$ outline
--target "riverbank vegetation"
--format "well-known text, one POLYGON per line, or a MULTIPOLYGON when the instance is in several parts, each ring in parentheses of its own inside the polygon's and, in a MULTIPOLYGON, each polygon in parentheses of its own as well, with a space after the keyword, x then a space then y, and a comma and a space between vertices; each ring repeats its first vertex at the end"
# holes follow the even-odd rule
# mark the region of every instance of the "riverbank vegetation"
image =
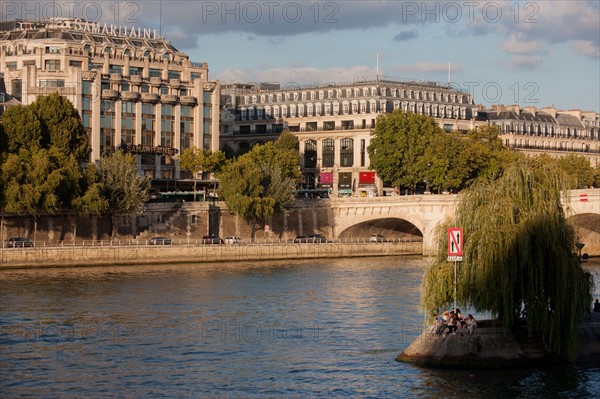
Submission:
POLYGON ((0 132, 0 214, 28 215, 34 217, 34 241, 37 229, 37 220, 40 216, 61 211, 73 211, 83 215, 122 214, 140 211, 148 197, 149 179, 137 175, 134 157, 119 152, 105 157, 97 164, 89 164, 90 148, 88 138, 77 111, 67 99, 56 93, 48 96, 40 96, 31 105, 10 107, 3 114, 0 132))
POLYGON ((257 223, 268 220, 267 218, 275 213, 287 213, 293 206, 296 199, 296 189, 300 176, 298 144, 297 138, 289 133, 283 133, 276 141, 254 146, 250 151, 229 161, 218 175, 220 182, 219 195, 225 202, 230 211, 248 221, 256 228, 257 223))
POLYGON ((462 193, 455 218, 439 228, 437 237, 439 251, 425 274, 422 286, 421 307, 428 314, 450 306, 454 299, 454 266, 447 259, 447 227, 463 227, 464 254, 457 271, 457 301, 462 306, 472 307, 481 312, 490 312, 506 327, 514 327, 521 316, 526 316, 529 332, 541 333, 544 341, 559 358, 573 360, 576 348, 576 323, 588 313, 591 300, 592 281, 589 273, 582 269, 576 251, 577 238, 573 227, 567 221, 561 203, 561 193, 573 184, 572 177, 560 170, 555 163, 542 159, 521 158, 509 166, 498 179, 480 179, 462 193))
MULTIPOLYGON (((372 132, 371 142, 368 148, 371 166, 384 181, 384 185, 415 192, 418 185, 434 192, 450 191, 456 192, 468 187, 478 178, 494 179, 500 176, 505 168, 522 155, 504 146, 501 140, 499 126, 481 126, 468 132, 444 131, 432 117, 397 110, 391 113, 378 116, 376 127, 372 132)), ((542 155, 543 163, 554 163, 572 177, 568 188, 583 188, 591 186, 600 186, 600 164, 593 169, 588 159, 580 155, 570 154, 557 159, 542 155)))

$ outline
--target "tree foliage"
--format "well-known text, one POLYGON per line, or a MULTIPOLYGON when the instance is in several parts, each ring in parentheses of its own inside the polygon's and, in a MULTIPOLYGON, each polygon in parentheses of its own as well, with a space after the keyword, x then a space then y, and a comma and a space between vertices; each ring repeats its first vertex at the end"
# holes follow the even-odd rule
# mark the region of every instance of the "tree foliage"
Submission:
POLYGON ((126 214, 138 213, 142 211, 143 207, 149 196, 148 191, 150 187, 150 180, 146 177, 138 176, 134 157, 118 151, 111 155, 101 159, 97 166, 97 180, 100 184, 103 198, 108 200, 108 212, 115 214, 119 213, 126 214))
POLYGON ((46 149, 32 148, 21 148, 17 154, 9 154, 3 163, 1 168, 4 185, 5 209, 8 213, 37 215, 54 212, 59 205, 59 199, 56 192, 62 178, 61 171, 56 169, 51 155, 46 149))
POLYGON ((576 189, 584 188, 595 185, 595 172, 588 159, 582 155, 572 154, 568 154, 557 159, 558 166, 571 177, 571 188, 576 189))
POLYGON ((517 157, 511 150, 504 147, 499 136, 499 128, 494 126, 482 126, 465 133, 443 131, 431 117, 396 110, 391 114, 379 116, 368 151, 371 158, 371 166, 384 181, 396 187, 406 187, 414 190, 418 183, 425 182, 435 191, 446 189, 461 189, 468 186, 478 177, 497 177, 502 171, 504 167, 517 157))
POLYGON ((29 106, 31 110, 36 116, 41 126, 43 146, 47 148, 51 146, 65 155, 73 155, 77 161, 81 162, 87 160, 90 149, 88 139, 81 121, 79 114, 67 98, 57 93, 54 93, 48 96, 40 96, 29 106))
POLYGON ((296 187, 300 174, 299 169, 299 156, 297 148, 297 140, 294 136, 295 143, 287 136, 283 136, 282 140, 254 146, 251 151, 229 162, 219 175, 220 183, 219 194, 225 201, 229 210, 249 221, 264 219, 276 212, 285 213, 292 207, 295 201, 296 187))
POLYGON ((35 215, 54 212, 58 209, 74 209, 79 212, 88 213, 96 213, 104 207, 102 199, 98 197, 98 188, 86 181, 87 175, 83 173, 82 165, 87 159, 89 151, 89 143, 78 113, 67 99, 55 93, 49 96, 39 96, 35 102, 27 106, 10 107, 3 115, 2 126, 4 134, 0 140, 6 143, 2 151, 4 155, 0 157, 1 166, 4 171, 0 180, 0 186, 4 188, 0 200, 1 209, 9 213, 25 213, 35 215), (30 170, 34 164, 40 171, 30 170))
POLYGON ((456 217, 437 231, 438 253, 423 278, 421 306, 426 312, 437 311, 453 302, 453 265, 447 261, 447 227, 462 227, 464 235, 464 254, 457 273, 457 301, 463 305, 471 306, 480 311, 490 311, 508 328, 514 325, 524 306, 527 310, 528 330, 541 332, 545 341, 556 355, 573 360, 576 346, 576 323, 588 311, 591 300, 591 276, 581 268, 575 247, 576 237, 573 227, 567 222, 561 203, 561 191, 568 188, 567 177, 556 168, 544 162, 523 158, 512 163, 498 180, 481 179, 462 193, 456 217))
POLYGON ((24 148, 43 148, 42 130, 40 122, 31 107, 23 106, 14 106, 9 108, 4 112, 2 123, 6 134, 7 152, 12 153, 18 153, 19 149, 24 148))
POLYGON ((378 116, 376 126, 373 132, 368 151, 370 158, 371 166, 384 181, 396 187, 405 187, 416 188, 417 183, 424 180, 428 172, 427 165, 423 157, 433 137, 444 133, 433 118, 427 116, 403 112, 398 109, 392 113, 378 116))

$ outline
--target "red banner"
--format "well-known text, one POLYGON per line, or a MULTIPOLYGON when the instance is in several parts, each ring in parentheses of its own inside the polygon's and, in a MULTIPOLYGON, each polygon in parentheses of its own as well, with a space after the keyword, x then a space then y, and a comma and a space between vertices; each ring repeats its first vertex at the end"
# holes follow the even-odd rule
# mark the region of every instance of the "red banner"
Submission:
POLYGON ((360 172, 359 175, 359 184, 375 184, 375 172, 360 172))

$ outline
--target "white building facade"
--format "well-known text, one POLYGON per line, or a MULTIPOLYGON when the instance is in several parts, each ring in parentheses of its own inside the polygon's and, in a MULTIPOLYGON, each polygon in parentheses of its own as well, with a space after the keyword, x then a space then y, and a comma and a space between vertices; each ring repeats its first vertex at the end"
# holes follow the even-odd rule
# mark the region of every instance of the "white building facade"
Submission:
POLYGON ((179 170, 175 156, 190 147, 219 150, 219 82, 208 80, 208 64, 189 61, 188 55, 179 51, 154 31, 139 28, 101 25, 76 19, 54 18, 35 22, 13 21, 0 23, 0 72, 8 94, 26 104, 34 102, 38 96, 57 92, 69 99, 80 114, 91 143, 90 162, 98 161, 102 156, 120 149, 136 155, 138 170, 156 183, 169 185, 180 179, 190 177, 179 170))
POLYGON ((370 162, 367 150, 370 143, 371 131, 375 126, 377 116, 399 109, 405 111, 434 117, 441 127, 447 131, 467 131, 484 122, 478 120, 478 109, 470 95, 447 86, 431 82, 380 80, 364 80, 351 83, 328 84, 324 86, 281 88, 274 84, 231 84, 222 86, 221 141, 234 151, 247 151, 252 145, 274 139, 283 131, 289 131, 298 137, 300 144, 300 162, 303 175, 303 188, 326 188, 334 195, 358 196, 383 194, 381 181, 369 167, 370 162))

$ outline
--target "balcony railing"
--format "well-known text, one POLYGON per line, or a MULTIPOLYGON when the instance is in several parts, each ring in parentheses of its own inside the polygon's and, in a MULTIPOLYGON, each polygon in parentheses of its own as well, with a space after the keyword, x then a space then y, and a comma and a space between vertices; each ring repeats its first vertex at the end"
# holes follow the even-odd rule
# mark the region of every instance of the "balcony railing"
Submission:
MULTIPOLYGON (((333 126, 331 127, 319 126, 316 128, 303 128, 294 126, 290 126, 286 129, 285 127, 282 131, 289 131, 294 133, 303 132, 312 132, 335 131, 358 130, 373 129, 375 126, 375 124, 368 123, 363 128, 363 125, 346 126, 340 125, 333 126)), ((277 129, 267 128, 267 129, 259 131, 255 129, 252 129, 248 131, 234 130, 232 135, 244 135, 267 134, 278 134, 282 132, 281 128, 277 129)))

